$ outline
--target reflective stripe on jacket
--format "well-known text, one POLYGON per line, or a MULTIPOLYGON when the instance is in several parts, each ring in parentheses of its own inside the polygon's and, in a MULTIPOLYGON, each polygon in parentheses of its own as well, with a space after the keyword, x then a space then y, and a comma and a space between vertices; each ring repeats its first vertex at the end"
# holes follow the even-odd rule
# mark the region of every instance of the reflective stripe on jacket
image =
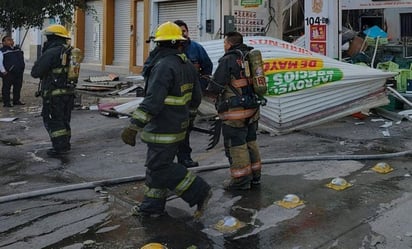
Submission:
POLYGON ((45 97, 53 96, 66 95, 71 95, 75 93, 74 89, 64 88, 60 88, 58 89, 50 90, 46 90, 44 91, 42 96, 45 97))
POLYGON ((143 141, 151 143, 164 144, 176 143, 181 141, 184 140, 186 134, 186 130, 180 133, 164 134, 158 133, 151 133, 144 130, 143 130, 141 134, 141 138, 143 141))
POLYGON ((146 92, 145 97, 142 102, 132 115, 131 123, 143 129, 141 133, 141 137, 142 141, 149 143, 167 144, 180 142, 184 139, 189 122, 189 113, 190 109, 197 109, 201 101, 201 90, 198 77, 198 73, 192 63, 188 60, 184 54, 173 48, 158 47, 151 53, 150 62, 150 66, 147 67, 146 78, 146 92))
POLYGON ((228 109, 230 110, 222 113, 220 113, 218 114, 219 118, 223 120, 236 120, 249 118, 253 116, 253 115, 257 113, 257 108, 253 108, 255 109, 248 109, 234 110, 228 109))

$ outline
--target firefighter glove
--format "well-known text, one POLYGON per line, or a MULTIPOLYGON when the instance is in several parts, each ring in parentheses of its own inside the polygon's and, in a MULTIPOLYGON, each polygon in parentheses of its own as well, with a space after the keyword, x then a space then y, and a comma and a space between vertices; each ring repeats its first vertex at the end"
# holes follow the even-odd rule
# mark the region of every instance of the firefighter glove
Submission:
POLYGON ((136 142, 136 137, 139 129, 134 125, 129 125, 128 127, 124 128, 121 135, 122 141, 126 144, 130 145, 131 146, 135 146, 136 142))

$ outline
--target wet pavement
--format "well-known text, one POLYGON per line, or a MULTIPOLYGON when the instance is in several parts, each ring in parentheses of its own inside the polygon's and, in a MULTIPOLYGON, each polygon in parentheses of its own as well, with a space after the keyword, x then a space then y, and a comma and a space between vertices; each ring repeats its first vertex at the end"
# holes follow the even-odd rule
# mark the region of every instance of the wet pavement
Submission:
MULTIPOLYGON (((246 191, 223 191, 222 182, 229 176, 227 161, 224 156, 222 143, 207 152, 208 135, 192 132, 191 141, 193 149, 192 157, 202 165, 196 172, 212 185, 213 195, 205 215, 198 222, 191 217, 196 208, 190 208, 182 200, 171 194, 167 203, 168 215, 157 218, 136 218, 130 214, 130 209, 143 195, 142 181, 133 181, 120 184, 107 184, 101 188, 91 187, 56 193, 52 192, 59 187, 110 179, 121 179, 132 176, 144 176, 145 144, 139 141, 135 147, 124 145, 120 139, 120 132, 129 120, 103 116, 97 112, 79 108, 73 111, 72 130, 72 151, 62 158, 50 158, 45 154, 50 144, 40 116, 40 100, 27 98, 27 106, 8 109, 0 108, 0 117, 19 117, 14 122, 0 122, 0 186, 0 248, 71 248, 138 248, 150 242, 161 243, 171 249, 202 248, 269 248, 398 249, 412 248, 412 205, 411 156, 384 157, 390 153, 412 150, 412 127, 410 121, 403 121, 388 128, 380 128, 384 121, 375 121, 379 116, 372 115, 363 120, 347 117, 326 124, 280 136, 275 136, 262 131, 257 135, 264 163, 262 174, 262 184, 246 191), (231 232, 221 232, 215 227, 218 222, 231 215, 245 226, 231 232), (303 205, 290 209, 279 206, 275 202, 283 199, 286 194, 295 194, 303 201, 303 205), (341 192, 325 187, 334 177, 342 177, 353 185, 341 192), (49 190, 50 194, 44 194, 30 198, 20 198, 10 201, 1 201, 16 194, 30 193, 35 190, 49 190), (380 174, 371 170, 375 163, 385 161, 395 170, 386 174, 380 174), (382 159, 368 159, 348 160, 353 155, 382 155, 382 159), (339 156, 340 160, 315 160, 324 155, 339 156), (273 162, 278 158, 295 159, 309 159, 286 162, 273 162), (216 166, 216 170, 203 170, 205 166, 216 166), (385 137, 382 132, 387 129, 391 136, 385 137)), ((28 92, 36 88, 36 84, 28 83, 24 85, 28 92)), ((198 126, 206 125, 199 121, 198 126)))

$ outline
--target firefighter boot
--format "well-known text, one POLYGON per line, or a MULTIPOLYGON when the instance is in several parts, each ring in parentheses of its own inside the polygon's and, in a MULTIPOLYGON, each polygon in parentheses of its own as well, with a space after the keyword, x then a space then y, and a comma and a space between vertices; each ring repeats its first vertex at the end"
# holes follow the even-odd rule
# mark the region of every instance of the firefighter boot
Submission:
POLYGON ((202 216, 203 216, 205 209, 206 211, 207 205, 212 196, 212 192, 210 189, 205 196, 197 204, 197 209, 194 214, 194 218, 197 219, 198 219, 202 216))
POLYGON ((68 153, 69 151, 69 149, 66 149, 58 150, 54 148, 49 148, 51 149, 48 149, 46 153, 47 153, 48 156, 52 157, 56 157, 64 155, 68 153))
MULTIPOLYGON (((191 173, 186 175, 190 177, 185 179, 190 181, 191 177, 193 180, 189 187, 182 192, 175 190, 175 193, 188 203, 190 207, 195 206, 195 204, 197 208, 194 214, 194 218, 196 219, 200 218, 203 214, 212 195, 211 186, 205 181, 201 177, 195 176, 191 173)), ((185 183, 186 182, 184 178, 185 183)))
POLYGON ((248 190, 251 188, 251 184, 252 176, 242 176, 244 177, 234 178, 228 179, 223 182, 223 188, 226 190, 248 190))
POLYGON ((261 177, 260 175, 256 176, 254 175, 251 181, 251 184, 254 185, 260 185, 260 181, 261 177))
POLYGON ((165 210, 166 199, 161 199, 146 197, 145 195, 143 202, 137 204, 137 205, 132 207, 131 211, 132 215, 139 217, 146 217, 155 218, 166 215, 167 214, 165 210))

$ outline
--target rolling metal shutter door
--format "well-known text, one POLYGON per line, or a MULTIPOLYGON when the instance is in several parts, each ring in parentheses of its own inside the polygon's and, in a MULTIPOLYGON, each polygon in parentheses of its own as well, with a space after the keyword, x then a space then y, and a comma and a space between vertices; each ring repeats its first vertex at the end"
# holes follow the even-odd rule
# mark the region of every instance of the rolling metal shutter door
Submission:
POLYGON ((158 12, 159 14, 158 19, 158 23, 161 24, 167 21, 171 21, 172 22, 178 19, 182 20, 187 24, 189 31, 189 36, 194 40, 198 40, 199 34, 198 26, 197 5, 197 0, 188 0, 186 1, 160 2, 158 4, 158 12))
POLYGON ((143 66, 144 64, 144 46, 145 42, 144 37, 144 1, 138 1, 136 7, 136 17, 137 23, 136 32, 137 30, 136 37, 136 65, 139 66, 143 66))
POLYGON ((115 11, 114 36, 115 34, 114 41, 114 58, 113 65, 128 65, 130 57, 130 18, 131 6, 129 0, 115 0, 115 11))
POLYGON ((87 63, 101 63, 101 55, 103 35, 102 31, 103 15, 103 8, 102 1, 97 0, 95 1, 88 1, 87 4, 96 10, 96 14, 90 13, 86 13, 85 20, 85 41, 84 62, 87 63))

